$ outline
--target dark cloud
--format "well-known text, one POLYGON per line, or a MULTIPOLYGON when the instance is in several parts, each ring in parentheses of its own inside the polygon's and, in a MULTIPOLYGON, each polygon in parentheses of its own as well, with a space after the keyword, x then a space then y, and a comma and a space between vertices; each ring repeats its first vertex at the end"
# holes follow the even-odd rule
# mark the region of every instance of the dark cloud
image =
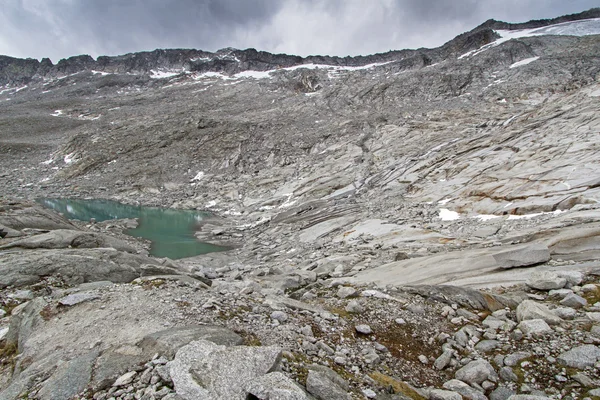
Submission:
POLYGON ((159 48, 196 48, 213 51, 225 47, 247 48, 252 47, 268 51, 292 53, 303 55, 314 54, 354 55, 385 51, 395 49, 437 46, 491 18, 515 22, 551 17, 582 11, 599 5, 597 0, 305 0, 9 0, 2 0, 0 11, 0 53, 14 56, 39 58, 48 56, 55 60, 77 54, 108 55, 159 48))

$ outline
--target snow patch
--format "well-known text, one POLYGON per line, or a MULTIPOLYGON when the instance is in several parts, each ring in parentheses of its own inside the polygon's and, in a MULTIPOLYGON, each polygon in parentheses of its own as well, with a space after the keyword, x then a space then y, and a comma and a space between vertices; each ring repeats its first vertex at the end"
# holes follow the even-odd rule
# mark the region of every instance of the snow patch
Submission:
POLYGON ((197 173, 193 179, 192 177, 192 181, 201 181, 203 178, 205 174, 203 174, 205 173, 201 171, 197 173))
POLYGON ((449 221, 456 220, 460 219, 460 216, 457 212, 442 208, 439 212, 439 218, 443 220, 444 221, 449 221))
POLYGON ((528 37, 551 35, 580 36, 595 35, 600 34, 600 18, 594 18, 585 20, 573 21, 557 24, 539 28, 516 30, 497 30, 496 33, 502 37, 493 42, 485 45, 477 49, 468 52, 458 57, 460 59, 477 55, 484 51, 513 39, 528 37))
POLYGON ((212 200, 207 203, 206 202, 205 208, 211 208, 216 206, 217 205, 217 201, 216 200, 212 200))
POLYGON ((53 114, 50 115, 57 117, 63 114, 62 110, 55 110, 53 114))
POLYGON ((511 69, 523 66, 531 63, 539 59, 541 57, 532 57, 514 63, 508 67, 511 69))
POLYGON ((93 71, 91 71, 93 75, 97 75, 98 74, 102 76, 110 75, 112 74, 107 72, 101 71, 91 70, 93 71))
POLYGON ((157 79, 169 78, 175 76, 176 76, 184 72, 183 70, 151 70, 150 73, 150 78, 157 79))
POLYGON ((494 219, 500 218, 500 216, 494 215, 476 215, 472 218, 478 219, 481 221, 486 221, 494 219))
POLYGON ((453 198, 447 198, 449 199, 445 199, 438 201, 439 206, 440 205, 444 205, 453 200, 451 199, 453 198))
POLYGON ((558 215, 567 211, 559 210, 555 210, 557 211, 549 212, 545 212, 529 214, 521 215, 510 215, 507 220, 511 220, 530 219, 538 216, 545 215, 558 215))
POLYGON ((73 162, 74 160, 74 153, 71 153, 64 156, 64 162, 65 164, 69 164, 73 162))

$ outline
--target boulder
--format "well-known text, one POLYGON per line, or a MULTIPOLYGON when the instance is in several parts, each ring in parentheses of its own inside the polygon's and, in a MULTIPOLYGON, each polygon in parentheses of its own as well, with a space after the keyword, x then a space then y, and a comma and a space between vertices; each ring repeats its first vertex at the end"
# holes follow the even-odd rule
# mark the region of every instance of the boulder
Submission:
POLYGON ((492 256, 500 268, 506 269, 510 268, 534 265, 543 263, 550 260, 550 251, 546 245, 539 243, 533 243, 522 246, 516 246, 510 249, 496 253, 492 256))
POLYGON ((101 249, 63 249, 16 251, 0 253, 0 289, 10 285, 19 287, 39 282, 43 277, 60 275, 67 284, 74 285, 86 282, 103 281, 109 281, 117 283, 125 283, 130 282, 142 275, 169 274, 180 273, 173 268, 159 265, 157 260, 142 256, 119 251, 112 249, 103 248, 101 249), (142 266, 146 267, 142 274, 142 266))
POLYGON ((180 348, 194 341, 204 340, 209 341, 215 344, 225 346, 235 346, 243 343, 243 338, 234 332, 224 327, 213 325, 192 325, 190 326, 168 329, 145 336, 137 345, 147 353, 157 353, 165 356, 168 358, 172 358, 180 348))
POLYGON ((176 393, 184 399, 188 400, 201 399, 246 400, 253 382, 258 378, 274 370, 278 367, 281 357, 281 349, 273 346, 267 347, 259 347, 239 346, 231 347, 221 346, 205 340, 198 340, 181 347, 177 352, 173 361, 167 363, 176 393))
POLYGON ((282 373, 280 372, 272 372, 257 378, 250 382, 247 387, 248 393, 260 400, 310 400, 313 398, 305 392, 306 391, 294 381, 282 373))
POLYGON ((348 391, 348 384, 334 371, 326 367, 314 365, 309 368, 306 384, 306 390, 318 400, 350 400, 351 398, 347 391, 348 391))
POLYGON ((103 234, 92 232, 87 232, 70 229, 57 229, 49 232, 20 239, 0 247, 0 249, 18 248, 29 249, 50 249, 73 248, 113 248, 120 251, 135 253, 137 250, 126 242, 103 234))
POLYGON ((532 274, 526 284, 530 287, 534 289, 547 291, 561 289, 565 286, 567 282, 566 278, 554 272, 546 271, 542 271, 540 272, 536 272, 532 274))
POLYGON ((72 398, 84 390, 87 386, 92 376, 92 371, 94 363, 99 353, 98 349, 90 352, 67 362, 57 369, 55 373, 46 381, 41 389, 37 394, 37 397, 42 400, 60 400, 72 398))
POLYGON ((580 296, 573 293, 568 295, 564 298, 564 299, 560 301, 560 304, 567 307, 576 308, 581 308, 586 306, 588 301, 584 298, 580 296))
POLYGON ((457 379, 453 379, 448 381, 443 384, 444 389, 445 389, 458 393, 466 399, 471 400, 487 400, 484 394, 478 391, 466 383, 457 379))
POLYGON ((519 323, 518 327, 524 334, 529 335, 536 337, 542 336, 547 333, 551 333, 552 329, 544 320, 540 319, 533 319, 531 320, 525 320, 519 323))
POLYGON ((98 294, 87 292, 82 292, 80 293, 74 293, 66 296, 60 300, 59 299, 59 304, 65 306, 73 306, 80 303, 95 300, 101 298, 98 294))
POLYGON ((496 372, 492 366, 488 361, 480 359, 472 361, 457 371, 454 378, 472 385, 474 383, 480 384, 484 381, 488 380, 489 381, 496 382, 498 378, 496 372))
POLYGON ((434 389, 430 391, 429 398, 431 400, 462 400, 462 396, 456 392, 445 390, 438 389, 434 389))
POLYGON ((587 367, 593 367, 596 362, 600 360, 600 349, 594 345, 581 345, 561 354, 557 358, 559 363, 568 367, 583 369, 587 367))
POLYGON ((562 323, 562 319, 553 313, 548 307, 544 305, 531 300, 524 300, 517 308, 516 312, 518 321, 521 322, 525 320, 538 319, 543 319, 547 324, 554 325, 562 323))

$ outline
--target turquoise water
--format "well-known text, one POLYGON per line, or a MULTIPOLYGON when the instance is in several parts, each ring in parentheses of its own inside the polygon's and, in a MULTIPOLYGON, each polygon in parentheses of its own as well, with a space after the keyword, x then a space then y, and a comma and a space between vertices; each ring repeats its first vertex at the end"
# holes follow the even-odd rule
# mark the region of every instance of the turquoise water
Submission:
POLYGON ((167 257, 175 259, 190 257, 211 252, 227 250, 228 248, 200 242, 194 236, 195 228, 198 222, 208 214, 190 210, 165 209, 161 208, 136 206, 105 200, 55 199, 39 199, 39 203, 46 207, 62 213, 66 218, 87 221, 93 218, 98 222, 114 219, 133 218, 138 219, 138 227, 124 231, 128 235, 145 238, 152 242, 150 254, 157 257, 167 257))

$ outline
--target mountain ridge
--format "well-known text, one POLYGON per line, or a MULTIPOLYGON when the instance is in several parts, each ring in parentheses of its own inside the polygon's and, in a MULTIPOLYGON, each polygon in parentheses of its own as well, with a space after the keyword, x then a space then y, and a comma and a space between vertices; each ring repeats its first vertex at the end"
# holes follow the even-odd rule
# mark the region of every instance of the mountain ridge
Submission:
POLYGON ((565 22, 571 22, 600 17, 600 8, 594 8, 583 12, 550 19, 534 20, 523 23, 509 23, 491 19, 436 48, 404 49, 366 55, 339 57, 340 56, 314 55, 304 57, 282 53, 276 54, 251 48, 243 50, 227 48, 211 52, 194 49, 156 49, 152 51, 143 51, 114 56, 100 56, 95 59, 88 55, 79 55, 60 60, 55 64, 48 58, 44 58, 40 61, 30 58, 23 59, 0 55, 0 85, 27 84, 34 80, 91 70, 110 73, 127 73, 148 74, 157 69, 179 69, 183 72, 220 72, 230 75, 245 71, 265 71, 307 64, 356 67, 379 63, 412 59, 424 67, 456 55, 463 54, 490 43, 499 38, 496 29, 511 30, 538 28, 565 22))

